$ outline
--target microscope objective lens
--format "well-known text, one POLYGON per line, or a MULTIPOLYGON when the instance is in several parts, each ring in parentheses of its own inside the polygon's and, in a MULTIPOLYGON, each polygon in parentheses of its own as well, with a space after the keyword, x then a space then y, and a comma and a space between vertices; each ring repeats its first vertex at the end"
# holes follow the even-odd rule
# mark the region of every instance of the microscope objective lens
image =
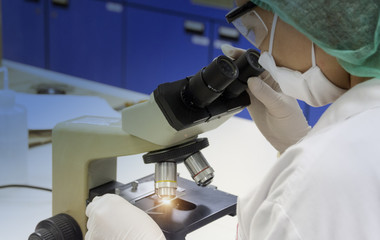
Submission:
POLYGON ((196 184, 200 186, 206 186, 211 183, 212 180, 214 176, 214 171, 213 169, 208 163, 201 152, 197 152, 186 159, 184 163, 191 175, 196 184))
POLYGON ((177 183, 177 164, 174 162, 160 162, 155 164, 155 190, 157 195, 162 199, 171 199, 176 197, 176 192, 178 184, 177 183))

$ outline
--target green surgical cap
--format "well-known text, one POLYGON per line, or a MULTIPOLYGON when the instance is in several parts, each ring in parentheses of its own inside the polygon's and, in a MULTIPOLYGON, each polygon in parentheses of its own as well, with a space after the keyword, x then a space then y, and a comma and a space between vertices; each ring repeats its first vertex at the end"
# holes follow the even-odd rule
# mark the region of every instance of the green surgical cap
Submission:
POLYGON ((336 57, 343 68, 350 73, 355 76, 380 78, 380 50, 379 46, 380 38, 380 0, 252 0, 252 2, 265 9, 276 13, 281 19, 294 27, 329 54, 336 57))

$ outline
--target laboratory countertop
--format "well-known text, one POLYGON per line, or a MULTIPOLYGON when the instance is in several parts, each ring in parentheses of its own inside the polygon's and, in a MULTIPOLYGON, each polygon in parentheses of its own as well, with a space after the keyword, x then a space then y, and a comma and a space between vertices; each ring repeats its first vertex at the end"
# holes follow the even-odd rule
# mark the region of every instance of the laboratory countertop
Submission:
MULTIPOLYGON (((200 136, 209 138, 210 146, 201 151, 215 170, 215 177, 213 183, 219 189, 239 196, 249 193, 249 190, 258 185, 266 173, 277 159, 277 152, 265 139, 251 120, 234 117, 216 129, 200 136)), ((23 188, 6 188, 0 190, 0 227, 1 239, 19 240, 26 239, 33 231, 38 222, 52 216, 52 192, 23 188)), ((10 79, 20 79, 20 81, 11 81, 11 86, 14 90, 28 92, 41 82, 56 82, 65 84, 73 87, 72 94, 96 95, 104 98, 112 107, 117 108, 127 102, 137 102, 147 98, 147 95, 61 74, 12 62, 7 61, 3 62, 10 70, 10 79)), ((28 155, 28 176, 26 184, 39 186, 52 189, 52 145, 49 143, 29 148, 28 155)), ((226 216, 189 234, 186 240, 201 239, 209 239, 230 240, 235 239, 237 217, 226 216)), ((143 164, 141 154, 130 156, 118 157, 117 179, 121 182, 127 183, 150 174, 154 172, 154 166, 150 164, 143 164)), ((180 163, 178 171, 182 177, 191 179, 184 165, 180 163)))

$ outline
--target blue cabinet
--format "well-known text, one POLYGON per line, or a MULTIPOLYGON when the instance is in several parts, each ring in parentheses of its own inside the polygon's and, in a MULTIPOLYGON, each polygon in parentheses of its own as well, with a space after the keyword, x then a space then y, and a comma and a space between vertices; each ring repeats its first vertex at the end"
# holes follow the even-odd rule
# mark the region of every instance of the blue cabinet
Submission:
POLYGON ((46 47, 45 32, 46 31, 45 24, 45 8, 46 0, 2 0, 2 22, 3 58, 43 68, 46 66, 46 58, 45 56, 46 52, 45 45, 46 47))
POLYGON ((236 47, 244 49, 255 48, 245 37, 240 34, 232 24, 229 24, 225 22, 220 21, 216 21, 213 26, 213 36, 212 51, 213 57, 216 57, 223 54, 220 48, 222 44, 229 44, 236 47))
POLYGON ((168 14, 137 7, 128 7, 127 11, 126 26, 126 81, 125 88, 149 94, 161 83, 179 80, 196 73, 203 67, 209 64, 210 26, 207 20, 200 18, 189 17, 184 15, 168 14))
MULTIPOLYGON (((229 10, 222 6, 216 7, 208 7, 205 5, 199 4, 197 0, 142 0, 144 1, 138 0, 126 0, 130 6, 137 6, 142 7, 149 8, 153 10, 168 13, 174 13, 192 15, 201 17, 205 17, 209 19, 216 19, 220 20, 225 16, 228 11, 229 10)), ((227 8, 233 8, 232 0, 227 8)))
POLYGON ((49 1, 49 68, 52 70, 116 86, 122 86, 123 72, 122 68, 123 58, 123 44, 124 40, 123 27, 123 20, 125 12, 125 7, 120 3, 109 1, 81 0, 69 1, 68 5, 59 5, 49 1))
MULTIPOLYGON (((126 20, 127 24, 126 71, 126 88, 145 93, 151 93, 160 83, 178 80, 196 73, 203 67, 208 65, 215 57, 222 54, 220 46, 225 43, 246 49, 251 47, 251 44, 234 29, 234 27, 226 23, 208 18, 183 14, 176 12, 162 12, 150 9, 147 9, 137 5, 133 5, 128 7, 126 20)), ((250 118, 247 109, 237 115, 241 117, 250 118)))
MULTIPOLYGON (((236 31, 232 25, 226 23, 224 19, 227 9, 204 6, 197 4, 198 0, 89 0, 71 0, 64 4, 58 4, 67 1, 55 0, 2 0, 3 39, 3 57, 7 59, 64 73, 149 94, 161 83, 178 80, 194 74, 211 62, 213 58, 222 54, 220 47, 223 43, 228 43, 234 46, 246 49, 254 47, 236 31)), ((301 102, 302 109, 312 127, 327 107, 313 108, 301 102)), ((249 113, 245 110, 237 116, 250 118, 249 113)))

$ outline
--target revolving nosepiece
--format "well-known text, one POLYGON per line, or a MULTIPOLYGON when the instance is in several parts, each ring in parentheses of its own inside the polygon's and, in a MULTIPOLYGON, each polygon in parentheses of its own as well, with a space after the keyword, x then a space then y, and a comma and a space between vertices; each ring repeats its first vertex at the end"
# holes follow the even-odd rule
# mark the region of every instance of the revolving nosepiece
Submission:
POLYGON ((214 171, 204 157, 200 150, 208 146, 209 144, 207 138, 202 138, 200 139, 195 139, 185 143, 165 149, 155 151, 147 153, 143 157, 145 163, 155 163, 155 193, 159 198, 169 200, 175 198, 177 193, 177 164, 184 162, 193 179, 198 186, 207 186, 212 180, 214 176, 214 171))

